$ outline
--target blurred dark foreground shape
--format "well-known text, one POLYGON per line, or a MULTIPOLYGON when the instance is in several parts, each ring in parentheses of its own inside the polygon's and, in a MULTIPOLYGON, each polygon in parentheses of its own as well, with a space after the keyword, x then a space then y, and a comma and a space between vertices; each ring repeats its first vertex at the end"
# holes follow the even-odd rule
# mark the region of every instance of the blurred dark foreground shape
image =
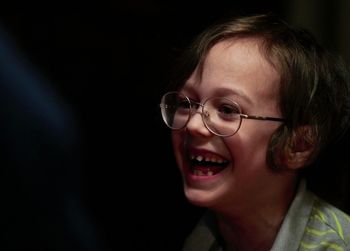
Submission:
POLYGON ((0 26, 0 116, 1 172, 0 176, 1 192, 1 233, 0 250, 6 251, 29 250, 44 251, 65 250, 104 250, 101 240, 97 238, 93 222, 86 207, 82 203, 80 187, 80 168, 78 132, 74 116, 69 108, 62 99, 50 88, 50 84, 19 52, 8 34, 0 26))

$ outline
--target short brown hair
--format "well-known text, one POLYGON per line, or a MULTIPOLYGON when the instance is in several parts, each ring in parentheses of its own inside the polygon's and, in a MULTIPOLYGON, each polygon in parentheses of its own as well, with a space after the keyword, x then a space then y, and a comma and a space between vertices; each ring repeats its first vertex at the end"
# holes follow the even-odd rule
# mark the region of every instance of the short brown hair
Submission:
POLYGON ((294 28, 275 16, 267 14, 244 17, 238 17, 215 24, 202 32, 184 52, 176 67, 176 73, 173 84, 172 89, 181 89, 196 67, 200 69, 209 50, 220 41, 238 38, 253 38, 260 41, 260 49, 266 58, 279 73, 281 79, 278 103, 282 116, 288 120, 272 135, 267 154, 267 160, 270 166, 274 168, 280 167, 276 160, 276 151, 283 152, 287 145, 291 143, 297 129, 307 125, 309 129, 303 136, 304 144, 312 144, 314 149, 310 157, 309 164, 317 157, 320 151, 332 141, 340 137, 348 127, 350 110, 350 92, 348 71, 342 60, 324 49, 315 39, 312 34, 304 29, 294 28))

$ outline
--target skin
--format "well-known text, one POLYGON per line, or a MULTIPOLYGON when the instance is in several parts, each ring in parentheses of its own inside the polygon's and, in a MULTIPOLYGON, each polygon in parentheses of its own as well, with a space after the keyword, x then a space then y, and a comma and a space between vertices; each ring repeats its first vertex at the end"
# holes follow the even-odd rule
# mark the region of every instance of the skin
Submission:
MULTIPOLYGON (((281 224, 295 193, 297 174, 292 167, 290 171, 276 172, 267 166, 266 155, 269 139, 281 123, 269 121, 243 120, 241 127, 235 135, 223 138, 213 134, 204 126, 199 109, 188 122, 186 129, 172 132, 172 142, 177 163, 183 178, 185 196, 193 204, 213 210, 217 216, 219 228, 226 243, 227 249, 234 248, 238 250, 269 250, 272 245, 281 224), (219 158, 229 161, 228 166, 221 172, 212 176, 198 176, 189 171, 189 154, 219 158)), ((276 70, 264 57, 259 49, 259 41, 251 38, 240 38, 218 42, 209 52, 204 63, 203 71, 195 70, 180 91, 195 101, 202 102, 211 97, 218 96, 223 96, 235 101, 240 105, 243 113, 254 115, 281 117, 278 105, 278 90, 280 82, 279 74, 276 70)))

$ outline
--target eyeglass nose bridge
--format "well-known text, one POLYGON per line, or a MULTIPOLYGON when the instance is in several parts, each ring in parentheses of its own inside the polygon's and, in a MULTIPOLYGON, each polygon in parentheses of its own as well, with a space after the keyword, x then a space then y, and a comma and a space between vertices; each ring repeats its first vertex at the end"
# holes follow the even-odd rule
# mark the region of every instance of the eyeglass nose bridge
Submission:
POLYGON ((209 113, 204 110, 205 103, 196 102, 191 100, 190 99, 190 104, 191 110, 190 108, 191 117, 197 113, 199 113, 204 120, 204 115, 207 119, 209 117, 209 113), (201 110, 199 111, 198 109, 200 108, 201 110))
POLYGON ((242 115, 244 115, 245 114, 240 114, 241 116, 239 117, 240 119, 239 124, 236 130, 232 133, 226 135, 220 133, 212 128, 212 124, 209 111, 204 109, 205 107, 206 101, 203 103, 197 102, 192 100, 188 100, 190 101, 190 115, 187 121, 186 126, 187 126, 190 121, 197 112, 201 117, 203 125, 205 126, 208 131, 218 136, 222 137, 226 137, 234 135, 240 128, 241 126, 242 120, 242 115))
POLYGON ((206 128, 210 131, 212 131, 208 128, 207 121, 208 120, 209 120, 210 115, 208 111, 205 111, 204 106, 205 108, 205 103, 196 102, 191 100, 190 101, 190 108, 191 106, 190 112, 190 116, 187 122, 188 123, 197 112, 201 117, 203 123, 206 128))
POLYGON ((197 113, 199 108, 200 106, 202 110, 204 105, 198 102, 197 102, 190 100, 189 99, 190 105, 190 109, 191 115, 197 113))

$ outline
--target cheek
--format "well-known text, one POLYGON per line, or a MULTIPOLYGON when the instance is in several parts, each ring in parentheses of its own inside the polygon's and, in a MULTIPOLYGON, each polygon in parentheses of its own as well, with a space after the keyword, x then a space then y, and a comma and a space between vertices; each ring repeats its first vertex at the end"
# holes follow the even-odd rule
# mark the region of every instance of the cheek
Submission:
POLYGON ((270 139, 273 133, 277 129, 273 126, 269 125, 259 125, 247 123, 244 128, 241 128, 239 132, 234 136, 230 139, 229 137, 227 141, 227 146, 230 150, 234 160, 237 165, 241 165, 250 166, 253 168, 253 166, 267 166, 266 157, 267 151, 270 139))
POLYGON ((180 165, 182 156, 183 156, 183 148, 184 150, 183 144, 184 146, 183 138, 179 132, 175 131, 173 131, 171 136, 172 140, 172 145, 176 160, 178 165, 180 165))
POLYGON ((173 147, 175 151, 177 150, 180 144, 181 138, 179 134, 180 133, 172 132, 171 136, 172 144, 173 147))

